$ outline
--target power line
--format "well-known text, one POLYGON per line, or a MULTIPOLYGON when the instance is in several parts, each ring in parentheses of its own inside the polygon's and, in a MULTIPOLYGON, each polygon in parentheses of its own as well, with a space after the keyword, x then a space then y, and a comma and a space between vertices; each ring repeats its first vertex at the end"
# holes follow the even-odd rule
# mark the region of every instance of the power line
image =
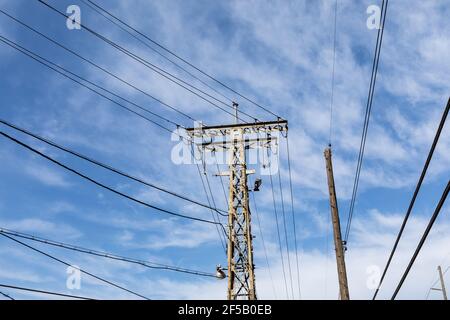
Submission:
POLYGON ((275 296, 275 299, 277 299, 277 296, 274 281, 272 275, 271 268, 269 262, 266 246, 262 230, 261 223, 255 198, 255 191, 251 191, 251 196, 253 200, 253 206, 255 210, 256 218, 261 239, 263 249, 266 263, 268 268, 269 276, 271 281, 272 287, 273 292, 275 296))
MULTIPOLYGON (((23 50, 30 51, 26 49, 5 38, 0 35, 0 41, 1 41, 15 49, 21 52, 42 64, 59 73, 64 76, 81 85, 103 97, 108 100, 133 113, 146 120, 172 133, 172 131, 166 127, 165 127, 154 121, 142 115, 110 98, 84 84, 73 78, 69 76, 50 66, 24 51, 23 50), (9 42, 13 43, 15 45, 11 45, 9 42), (16 44, 20 48, 15 47, 16 44)), ((57 65, 53 64, 57 67, 62 69, 72 74, 71 72, 66 70, 62 68, 57 65)), ((80 77, 82 80, 90 82, 86 80, 80 77)), ((183 139, 185 138, 177 134, 183 139)), ((216 212, 219 210, 215 208, 216 212)), ((104 90, 109 91, 103 88, 101 88, 104 90)), ((181 126, 175 123, 177 126, 181 126)), ((98 87, 97 85, 93 84, 94 85, 98 87)), ((166 120, 170 122, 170 120, 166 120)), ((76 76, 78 75, 73 74, 76 76)))
POLYGON ((185 68, 173 60, 163 54, 154 48, 118 23, 113 19, 109 17, 110 15, 104 13, 102 8, 94 3, 89 3, 91 2, 84 0, 80 0, 94 11, 128 34, 164 59, 168 61, 183 71, 190 76, 204 85, 210 89, 230 102, 234 102, 231 98, 225 95, 207 83, 185 68))
MULTIPOLYGON (((225 203, 228 203, 228 199, 223 180, 223 176, 221 175, 219 175, 219 179, 221 184, 222 190, 224 195, 225 203)), ((219 174, 221 171, 219 165, 217 161, 216 153, 214 152, 213 151, 213 156, 215 160, 216 167, 219 174)))
POLYGON ((177 213, 158 207, 137 199, 114 189, 83 174, 67 166, 47 155, 30 146, 19 140, 12 137, 5 133, 0 131, 0 135, 14 142, 48 160, 59 166, 100 187, 112 192, 129 200, 133 201, 142 205, 156 210, 170 215, 191 220, 217 225, 222 225, 222 224, 212 221, 200 218, 193 217, 182 214, 177 213))
POLYGON ((193 121, 195 121, 195 119, 189 115, 155 97, 147 92, 141 89, 106 69, 102 67, 98 64, 89 59, 84 57, 75 51, 65 46, 59 42, 46 35, 22 21, 16 18, 4 11, 0 9, 0 13, 1 13, 13 20, 19 24, 51 42, 61 48, 93 66, 98 69, 116 79, 139 92, 154 100, 160 104, 176 112, 193 121))
MULTIPOLYGON (((38 293, 63 297, 73 298, 83 300, 96 300, 94 299, 81 296, 77 296, 73 295, 60 293, 42 290, 28 288, 15 286, 3 284, 0 284, 0 287, 23 291, 38 293)), ((8 296, 11 300, 15 300, 14 299, 8 296)))
POLYGON ((13 298, 9 295, 1 291, 0 290, 0 295, 1 295, 10 300, 16 300, 13 298))
POLYGON ((278 178, 279 184, 280 194, 282 213, 284 231, 286 247, 287 257, 288 268, 289 274, 292 297, 294 300, 294 293, 292 275, 289 246, 288 237, 288 233, 287 229, 286 218, 284 200, 282 184, 281 179, 281 168, 278 168, 278 178))
MULTIPOLYGON (((140 63, 149 69, 181 87, 217 108, 230 115, 234 117, 236 116, 233 113, 219 106, 217 103, 213 102, 205 97, 206 96, 227 107, 233 109, 233 107, 200 89, 194 86, 166 71, 158 67, 152 63, 145 59, 135 54, 95 31, 84 24, 75 21, 82 29, 87 31, 108 44, 120 51, 134 60, 140 63), (197 93, 200 92, 201 94, 197 93)), ((40 0, 36 0, 67 19, 70 19, 70 17, 44 1, 40 0)), ((246 113, 241 111, 241 113, 251 118, 251 119, 255 119, 254 117, 246 113)))
MULTIPOLYGON (((225 203, 228 203, 224 184, 222 180, 222 176, 220 175, 219 177, 222 188, 225 198, 225 203)), ((224 249, 226 255, 227 253, 227 236, 226 232, 221 233, 224 237, 224 249)), ((213 195, 208 178, 205 170, 205 174, 207 181, 207 182, 213 201, 213 205, 216 206, 213 195)), ((215 154, 216 153, 213 153, 218 171, 220 174, 220 171, 215 154)), ((208 197, 205 186, 202 178, 202 183, 207 197, 208 199, 208 197)), ((199 171, 200 176, 201 175, 199 167, 197 163, 197 167, 199 171)), ((220 214, 223 216, 228 216, 228 211, 227 214, 220 214)), ((220 222, 220 217, 218 217, 218 218, 220 222)))
MULTIPOLYGON (((81 77, 57 65, 52 63, 44 58, 41 57, 22 47, 14 42, 1 36, 0 35, 0 40, 15 49, 21 52, 62 75, 65 76, 105 98, 134 113, 153 123, 170 132, 171 132, 168 128, 164 127, 152 120, 145 117, 112 99, 109 98, 95 90, 70 77, 56 69, 37 59, 33 56, 31 54, 36 56, 48 63, 52 64, 56 67, 61 69, 93 85, 102 89, 103 90, 139 107, 139 106, 130 101, 123 98, 81 77), (12 46, 10 42, 14 44, 12 46), (20 49, 16 48, 19 47, 20 49)), ((92 179, 87 179, 100 186, 105 187, 109 190, 122 195, 130 199, 132 198, 121 193, 110 188, 93 181, 92 179)), ((212 221, 208 222, 216 224, 216 229, 219 224, 223 227, 220 222, 212 221)), ((207 206, 212 210, 218 212, 218 208, 211 208, 211 206, 207 206)), ((164 118, 162 118, 178 126, 178 124, 164 118)), ((193 218, 196 220, 206 222, 207 220, 193 218)), ((111 167, 105 166, 105 168, 111 170, 111 167)), ((117 170, 115 172, 124 175, 117 170)), ((183 216, 184 215, 175 214, 179 216, 183 216)), ((142 179, 137 179, 140 180, 142 184, 142 179)), ((129 179, 132 177, 128 175, 129 179)), ((143 109, 149 112, 147 109, 143 109)), ((88 178, 85 175, 84 178, 88 178)), ((140 203, 143 204, 142 200, 140 203)))
POLYGON ((189 198, 180 194, 174 192, 167 189, 144 180, 131 175, 120 170, 98 161, 94 159, 88 157, 80 153, 58 144, 50 140, 8 122, 0 118, 0 123, 1 123, 7 126, 25 134, 45 143, 58 149, 68 153, 105 169, 142 184, 181 199, 205 208, 217 211, 227 212, 224 210, 218 209, 189 198))
MULTIPOLYGON (((203 173, 205 177, 206 183, 207 186, 211 197, 212 203, 215 208, 217 208, 213 192, 212 191, 211 184, 210 184, 206 169, 206 165, 203 159, 203 157, 201 157, 201 161, 204 169, 203 173)), ((228 212, 222 211, 226 213, 224 213, 216 212, 219 214, 223 216, 228 216, 228 212)), ((193 148, 193 142, 191 142, 192 146, 192 150, 193 148)), ((199 166, 197 166, 199 170, 200 173, 200 169, 199 166)), ((192 152, 194 152, 193 149, 192 152)))
POLYGON ((421 239, 406 269, 403 274, 401 279, 396 288, 391 300, 395 300, 395 299, 405 280, 420 251, 434 223, 437 218, 446 199, 450 190, 450 180, 449 180, 446 187, 432 216, 428 224, 426 229, 423 234, 421 239))
MULTIPOLYGON (((225 253, 226 251, 226 233, 223 227, 222 231, 224 232, 220 232, 220 231, 217 224, 216 225, 216 230, 219 236, 222 247, 225 253)), ((202 185, 208 203, 211 205, 210 197, 209 196, 205 183, 203 179, 203 175, 202 174, 198 163, 196 163, 196 165, 202 185)), ((214 221, 220 223, 220 217, 215 215, 213 211, 211 209, 211 214, 214 221)))
POLYGON ((149 41, 165 51, 178 59, 188 65, 208 78, 219 84, 247 101, 278 118, 282 118, 274 113, 266 107, 263 106, 254 101, 233 89, 229 86, 223 82, 215 78, 209 74, 194 65, 188 61, 167 48, 162 45, 147 35, 141 32, 129 24, 117 17, 112 14, 108 11, 97 4, 90 0, 86 0, 108 15, 114 19, 118 21, 149 41))
POLYGON ((448 101, 439 125, 429 152, 420 176, 418 181, 414 192, 401 226, 393 247, 391 251, 377 288, 372 299, 375 300, 378 293, 385 277, 388 269, 391 263, 392 259, 404 230, 421 187, 438 142, 450 109, 450 97, 448 101))
POLYGON ((170 129, 151 119, 120 103, 72 77, 64 73, 65 72, 73 76, 118 98, 133 105, 138 108, 159 118, 177 127, 185 129, 184 126, 151 111, 123 97, 76 74, 43 57, 7 38, 0 35, 0 41, 50 69, 95 93, 105 99, 115 104, 129 112, 159 127, 164 130, 176 135, 184 140, 191 141, 178 133, 174 132, 170 129))
MULTIPOLYGON (((74 78, 64 73, 65 72, 69 73, 85 82, 89 83, 91 82, 67 70, 30 51, 14 42, 0 35, 0 41, 20 52, 41 64, 65 77, 69 79, 91 91, 113 103, 124 109, 153 124, 159 127, 168 132, 172 133, 172 130, 149 118, 122 104, 94 89, 74 78), (63 72, 57 69, 65 70, 63 72), (39 60, 42 59, 43 61, 39 60)), ((164 119, 164 120, 177 126, 181 126, 176 123, 172 121, 161 116, 157 115, 150 111, 146 109, 141 107, 144 111, 151 113, 160 118, 164 119)), ((99 86, 92 83, 93 85, 102 89, 107 92, 109 91, 99 86)))
POLYGON ((48 245, 78 252, 91 255, 105 258, 140 265, 151 269, 155 269, 166 270, 189 274, 200 276, 217 278, 218 277, 214 274, 202 271, 194 270, 186 268, 182 268, 159 263, 141 260, 122 256, 112 253, 105 252, 86 248, 39 237, 32 235, 24 233, 3 228, 0 227, 0 232, 7 234, 11 236, 18 237, 41 243, 48 245))
MULTIPOLYGON (((202 181, 203 189, 205 192, 207 200, 208 198, 208 203, 210 203, 209 198, 210 195, 212 203, 212 205, 216 208, 217 208, 216 204, 216 200, 214 198, 214 193, 212 192, 211 185, 209 181, 208 175, 206 171, 206 165, 204 161, 202 155, 200 158, 202 163, 203 169, 203 175, 205 176, 206 184, 204 183, 201 170, 200 171, 200 167, 198 163, 196 163, 198 172, 202 181), (208 191, 209 189, 209 196, 208 195, 208 191), (206 189, 207 185, 208 189, 206 189)), ((223 236, 223 243, 222 245, 226 255, 227 251, 227 235, 224 228, 222 233, 220 233, 218 228, 216 229, 220 236, 223 236)), ((216 210, 217 217, 217 221, 221 222, 220 221, 220 219, 219 215, 226 217, 228 217, 228 212, 224 213, 219 212, 216 210)), ((195 142, 191 141, 191 152, 195 160, 194 149, 194 143, 195 142)), ((203 141, 203 136, 202 139, 203 141)))
MULTIPOLYGON (((206 165, 204 164, 205 171, 204 169, 203 174, 205 176, 206 184, 208 188, 210 196, 211 196, 212 203, 215 208, 217 208, 215 200, 213 191, 212 190, 210 182, 207 174, 206 165)), ((216 213, 219 215, 226 217, 228 216, 228 212, 224 213, 218 212, 216 209, 216 213)), ((198 165, 198 169, 200 169, 199 167, 198 165)), ((219 217, 218 218, 219 220, 219 217)))
MULTIPOLYGON (((214 206, 215 206, 215 202, 213 193, 212 193, 210 184, 207 176, 205 173, 205 176, 209 190, 214 206)), ((206 195, 208 202, 210 202, 209 199, 205 186, 203 179, 201 178, 202 179, 202 183, 205 190, 206 195)), ((115 24, 114 22, 106 17, 97 10, 93 9, 115 24)), ((220 210, 219 211, 225 212, 226 211, 220 210)), ((123 28, 118 25, 122 30, 123 28)), ((201 177, 200 169, 199 172, 199 173, 201 177)), ((217 211, 217 209, 212 209, 216 211, 217 211)), ((141 40, 137 38, 137 39, 141 41, 141 40)), ((152 49, 154 48, 148 47, 152 49)), ((169 61, 173 61, 171 60, 169 59, 169 61)), ((156 51, 154 52, 159 52, 157 51, 156 51)), ((182 68, 181 65, 180 68, 182 68)), ((128 30, 127 32, 129 33, 128 30)), ((133 36, 135 37, 134 34, 133 36)), ((164 55, 163 57, 165 57, 164 55)), ((183 70, 185 70, 184 68, 183 70)), ((219 214, 221 214, 220 212, 219 214)))
POLYGON ((52 70, 100 96, 131 113, 159 127, 164 130, 176 135, 181 139, 186 140, 190 143, 190 139, 188 139, 155 121, 118 102, 96 90, 63 72, 66 72, 96 87, 133 105, 166 121, 176 126, 176 127, 185 129, 185 127, 179 124, 150 111, 137 104, 126 99, 76 74, 44 58, 31 51, 8 39, 0 35, 0 41, 14 49, 52 70))
MULTIPOLYGON (((190 146, 190 152, 196 165, 197 171, 199 175, 206 198, 209 205, 210 207, 211 205, 211 201, 207 190, 199 164, 195 155, 194 146, 193 142, 191 139, 190 146)), ((226 246, 227 241, 226 238, 227 238, 225 229, 223 227, 221 233, 219 229, 217 224, 216 226, 216 230, 220 239, 221 244, 223 249, 226 254, 227 250, 227 244, 226 246)), ((213 210, 211 210, 211 215, 214 221, 215 222, 219 222, 220 224, 220 218, 218 214, 220 212, 216 211, 217 215, 215 215, 213 210)), ((208 178, 205 173, 206 180, 208 178)), ((215 206, 215 202, 213 205, 215 206)), ((212 192, 211 195, 212 197, 212 192)))
POLYGON ((295 253, 296 259, 296 260, 297 281, 299 294, 299 299, 302 299, 301 291, 300 278, 299 259, 297 241, 296 222, 294 210, 294 206, 293 185, 292 180, 291 165, 290 156, 289 141, 288 136, 286 133, 286 137, 287 155, 288 165, 289 181, 291 206, 292 220, 294 236, 295 253))
POLYGON ((363 127, 357 164, 350 206, 344 240, 347 244, 349 235, 356 199, 361 169, 363 161, 368 128, 372 106, 379 62, 384 31, 385 22, 388 3, 389 0, 383 0, 382 4, 380 22, 381 24, 378 30, 375 52, 373 62, 371 78, 366 108, 365 118, 363 127))
MULTIPOLYGON (((148 118, 144 116, 108 97, 102 94, 88 86, 50 66, 47 63, 54 65, 55 67, 63 70, 83 80, 121 99, 157 116, 179 127, 180 125, 172 121, 151 112, 128 100, 122 97, 79 76, 39 56, 15 43, 10 40, 0 36, 0 40, 6 44, 30 57, 40 63, 59 73, 64 76, 94 92, 108 100, 133 113, 158 126, 170 132, 172 132, 171 130, 148 118), (47 62, 46 64, 33 56, 36 56, 43 60, 47 62), (13 45, 10 44, 13 43, 13 45)), ((211 209, 218 213, 219 212, 217 208, 211 209)), ((220 223, 214 221, 215 225, 220 223)), ((186 139, 178 134, 182 139, 186 139)))
MULTIPOLYGON (((56 261, 69 267, 73 266, 65 261, 64 261, 34 247, 14 238, 0 231, 0 235, 1 235, 17 243, 30 249, 56 261)), ((80 268, 78 270, 83 273, 92 277, 100 281, 117 288, 147 300, 149 300, 150 299, 140 294, 126 288, 110 281, 103 278, 95 275, 91 273, 80 268)))

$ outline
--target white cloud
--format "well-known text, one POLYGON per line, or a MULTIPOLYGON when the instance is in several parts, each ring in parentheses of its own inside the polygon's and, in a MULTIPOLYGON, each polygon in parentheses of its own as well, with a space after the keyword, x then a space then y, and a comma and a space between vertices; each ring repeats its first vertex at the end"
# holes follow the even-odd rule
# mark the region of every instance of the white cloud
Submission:
POLYGON ((43 165, 30 164, 25 168, 25 172, 38 181, 49 186, 58 187, 67 187, 71 185, 65 178, 64 175, 60 172, 43 165))
POLYGON ((76 207, 71 203, 63 201, 58 201, 49 205, 49 212, 57 214, 62 213, 69 213, 74 212, 76 211, 76 207))
MULTIPOLYGON (((218 245, 218 235, 213 225, 201 223, 192 223, 186 224, 182 227, 172 221, 166 221, 166 223, 159 224, 157 228, 159 234, 149 235, 145 240, 137 241, 138 240, 126 241, 122 240, 121 244, 127 247, 134 248, 144 248, 160 250, 167 248, 195 248, 203 245, 206 246, 214 244, 214 245, 218 245)), ((155 229, 154 224, 151 229, 155 229)))
POLYGON ((22 232, 50 236, 57 238, 61 237, 73 239, 81 237, 81 232, 72 226, 64 223, 58 223, 45 220, 37 218, 24 218, 26 219, 8 220, 2 220, 0 223, 3 228, 9 229, 22 232))
POLYGON ((127 230, 125 230, 119 235, 118 239, 120 242, 124 242, 128 243, 134 239, 134 234, 131 232, 127 230))

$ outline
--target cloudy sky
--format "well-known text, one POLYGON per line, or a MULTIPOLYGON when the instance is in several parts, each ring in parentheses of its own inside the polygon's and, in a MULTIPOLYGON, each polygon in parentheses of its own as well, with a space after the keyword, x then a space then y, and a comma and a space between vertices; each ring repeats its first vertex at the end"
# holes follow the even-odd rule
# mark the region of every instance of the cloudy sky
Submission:
MULTIPOLYGON (((329 140, 331 80, 333 60, 334 0, 312 1, 142 1, 97 1, 98 3, 184 58, 289 121, 289 139, 292 164, 300 280, 297 276, 286 161, 286 139, 280 139, 280 168, 286 212, 289 253, 283 241, 284 271, 282 266, 269 177, 262 175, 262 189, 255 196, 260 225, 253 220, 257 294, 260 299, 300 298, 307 299, 337 299, 338 292, 323 152, 329 140), (289 284, 286 291, 283 273, 289 284), (291 273, 286 263, 290 257, 291 273)), ((379 70, 360 184, 346 256, 350 295, 354 300, 373 297, 373 275, 384 266, 415 187, 449 95, 450 5, 446 0, 390 0, 388 9, 379 70)), ((227 265, 219 237, 213 225, 173 217, 129 201, 84 180, 2 137, 0 141, 0 226, 46 238, 159 263, 214 273, 217 264, 227 265)), ((170 156, 177 143, 169 133, 56 73, 1 42, 1 99, 0 118, 134 175, 204 203, 208 202, 195 165, 176 165, 170 156)), ((341 220, 345 229, 365 110, 377 30, 367 28, 367 8, 382 1, 338 0, 334 99, 332 129, 333 160, 341 220)), ((65 19, 37 1, 0 0, 1 9, 157 98, 208 124, 232 124, 233 117, 141 65, 83 29, 68 30, 65 19)), ((225 299, 226 281, 140 267, 27 242, 31 245, 153 299, 225 299)), ((2 237, 0 241, 0 283, 101 298, 133 299, 132 295, 83 275, 79 291, 66 288, 67 267, 2 237)), ((193 126, 193 122, 144 95, 0 14, 0 35, 182 126, 193 126)), ((448 181, 450 170, 450 127, 446 125, 405 232, 379 297, 390 298, 448 181)), ((100 169, 0 124, 1 130, 66 164, 118 190, 159 207, 190 216, 211 219, 210 211, 100 169)), ((437 277, 437 265, 450 266, 450 209, 446 204, 397 298, 424 299, 437 277)), ((70 4, 80 6, 82 23, 152 63, 220 98, 217 94, 96 13, 82 1, 47 1, 64 13, 70 4)), ((202 81, 240 103, 241 110, 264 121, 277 119, 203 76, 202 81)), ((215 164, 205 167, 218 208, 227 207, 215 164)), ((45 298, 6 289, 0 290, 16 298, 45 298)), ((277 213, 282 220, 280 191, 275 185, 277 213)), ((431 291, 429 299, 440 299, 439 292, 431 291)), ((162 119, 146 114, 150 118, 162 124, 162 119)))

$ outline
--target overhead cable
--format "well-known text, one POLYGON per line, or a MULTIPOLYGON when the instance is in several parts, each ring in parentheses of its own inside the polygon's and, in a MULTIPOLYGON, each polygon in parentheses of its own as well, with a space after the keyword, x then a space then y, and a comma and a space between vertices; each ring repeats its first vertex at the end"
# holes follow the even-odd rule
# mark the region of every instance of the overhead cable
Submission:
POLYGON ((366 106, 365 117, 361 139, 359 152, 353 187, 346 228, 343 242, 348 243, 348 239, 350 231, 357 195, 361 170, 364 156, 366 141, 374 94, 381 49, 384 31, 387 8, 389 0, 383 0, 381 9, 380 26, 378 30, 375 52, 373 62, 372 71, 367 102, 366 106))
POLYGON ((240 93, 236 90, 232 88, 228 85, 212 76, 193 64, 188 61, 169 49, 135 28, 128 23, 114 15, 110 12, 91 0, 86 0, 100 10, 109 16, 136 33, 137 34, 146 39, 174 57, 178 59, 205 76, 210 79, 247 101, 251 103, 261 109, 265 111, 278 118, 283 118, 271 111, 269 108, 265 107, 249 98, 240 93))
POLYGON ((102 183, 97 181, 78 171, 69 167, 64 164, 45 154, 32 147, 17 139, 5 133, 0 131, 0 135, 23 147, 44 158, 63 168, 96 185, 120 196, 137 203, 152 209, 174 216, 195 221, 207 223, 209 224, 220 225, 223 227, 222 224, 213 221, 195 217, 188 216, 183 214, 176 213, 172 211, 155 206, 141 200, 135 198, 112 188, 102 183))
MULTIPOLYGON (((73 266, 67 262, 49 254, 32 246, 14 238, 0 231, 0 235, 9 239, 36 252, 37 252, 51 259, 56 261, 69 267, 73 266)), ((83 269, 79 268, 78 270, 82 273, 83 273, 89 276, 107 284, 127 292, 144 299, 148 300, 150 299, 136 292, 126 288, 122 286, 105 279, 101 277, 91 273, 83 269)))
POLYGON ((450 180, 449 180, 445 189, 427 226, 423 234, 419 243, 416 248, 414 253, 410 260, 408 265, 402 276, 402 277, 397 286, 390 300, 395 300, 396 297, 411 269, 420 251, 428 236, 430 231, 440 212, 444 204, 450 190, 450 180))
POLYGON ((383 282, 389 268, 394 255, 397 249, 400 240, 402 236, 407 222, 409 218, 426 174, 438 142, 443 128, 445 124, 450 108, 450 98, 449 98, 445 109, 443 113, 442 117, 434 138, 426 160, 409 205, 393 246, 389 255, 389 257, 385 266, 379 283, 372 299, 375 300, 383 282))
POLYGON ((133 258, 126 257, 112 253, 90 249, 74 245, 56 241, 16 231, 3 228, 0 227, 0 231, 14 237, 18 237, 41 243, 82 253, 100 257, 118 261, 126 262, 139 265, 151 269, 155 269, 172 271, 189 274, 200 276, 218 278, 215 274, 206 272, 164 264, 133 258))

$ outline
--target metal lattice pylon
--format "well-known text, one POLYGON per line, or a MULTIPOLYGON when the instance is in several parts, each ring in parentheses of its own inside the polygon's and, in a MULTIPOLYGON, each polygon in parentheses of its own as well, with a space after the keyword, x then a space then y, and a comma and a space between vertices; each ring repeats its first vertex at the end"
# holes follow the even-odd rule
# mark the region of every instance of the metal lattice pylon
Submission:
POLYGON ((250 300, 256 299, 253 253, 252 235, 251 230, 251 217, 249 209, 247 178, 247 172, 245 154, 245 146, 242 137, 242 129, 237 129, 232 131, 234 136, 230 150, 229 169, 230 180, 229 191, 228 244, 227 250, 228 252, 228 269, 229 273, 228 282, 228 299, 231 300, 242 298, 250 300))
POLYGON ((228 239, 227 251, 228 263, 228 286, 227 297, 230 300, 243 299, 256 300, 255 278, 253 256, 253 238, 251 230, 251 214, 249 208, 249 192, 247 184, 247 176, 256 172, 247 168, 246 150, 260 147, 265 148, 278 139, 270 136, 270 132, 278 132, 287 131, 287 121, 279 119, 280 121, 247 123, 229 125, 207 126, 201 126, 185 129, 190 139, 201 138, 201 143, 196 144, 199 149, 212 152, 221 151, 228 151, 228 172, 219 172, 218 175, 229 175, 229 208, 227 233, 228 239), (258 134, 258 139, 249 139, 244 135, 258 134), (259 133, 264 133, 269 137, 259 138, 259 133), (210 138, 210 142, 203 142, 205 137, 210 138), (221 137, 224 141, 213 141, 221 137))

